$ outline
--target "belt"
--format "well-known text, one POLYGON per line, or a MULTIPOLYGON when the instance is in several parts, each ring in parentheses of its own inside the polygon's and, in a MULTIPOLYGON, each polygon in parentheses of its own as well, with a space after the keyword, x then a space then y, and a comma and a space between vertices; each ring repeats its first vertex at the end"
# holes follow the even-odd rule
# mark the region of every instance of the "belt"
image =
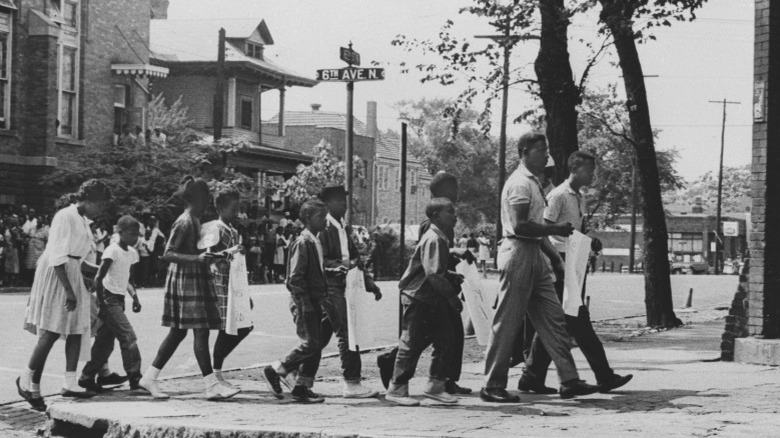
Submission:
POLYGON ((67 255, 68 258, 76 260, 81 260, 82 257, 77 256, 73 255, 67 255))
POLYGON ((542 239, 543 238, 531 238, 520 236, 504 236, 504 238, 514 240, 516 240, 529 243, 540 244, 542 239))

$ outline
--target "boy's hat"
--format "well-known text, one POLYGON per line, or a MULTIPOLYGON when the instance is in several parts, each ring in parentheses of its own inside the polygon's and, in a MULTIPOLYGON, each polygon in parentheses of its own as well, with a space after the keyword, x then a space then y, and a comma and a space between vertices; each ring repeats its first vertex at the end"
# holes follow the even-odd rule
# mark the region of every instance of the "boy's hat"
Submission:
POLYGON ((338 196, 336 195, 346 196, 347 192, 344 186, 334 181, 328 181, 322 189, 319 195, 319 198, 324 201, 332 196, 338 196))

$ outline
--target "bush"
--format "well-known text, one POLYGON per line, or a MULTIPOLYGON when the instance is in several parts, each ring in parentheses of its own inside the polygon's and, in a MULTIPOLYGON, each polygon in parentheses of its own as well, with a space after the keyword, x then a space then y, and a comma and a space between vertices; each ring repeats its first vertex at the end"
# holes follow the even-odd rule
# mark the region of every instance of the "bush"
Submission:
MULTIPOLYGON (((401 275, 401 269, 399 257, 400 243, 399 235, 392 229, 388 227, 377 227, 372 234, 371 239, 371 246, 367 251, 369 254, 369 260, 368 265, 374 274, 374 277, 379 280, 398 280, 401 275)), ((407 265, 414 251, 414 246, 408 242, 405 246, 405 254, 404 261, 407 265)), ((405 265, 402 269, 406 269, 405 265)))

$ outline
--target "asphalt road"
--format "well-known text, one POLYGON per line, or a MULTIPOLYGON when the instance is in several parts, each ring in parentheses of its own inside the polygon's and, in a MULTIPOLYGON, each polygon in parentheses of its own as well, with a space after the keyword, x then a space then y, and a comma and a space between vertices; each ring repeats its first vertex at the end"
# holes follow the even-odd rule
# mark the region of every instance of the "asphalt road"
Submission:
MULTIPOLYGON (((296 344, 295 330, 288 307, 289 295, 282 285, 253 286, 252 295, 256 310, 255 329, 226 361, 225 368, 242 367, 277 360, 296 344)), ((21 329, 27 298, 27 294, 5 294, 0 296, 0 360, 0 403, 18 400, 14 383, 15 379, 26 366, 36 338, 21 329)), ((639 315, 644 314, 644 299, 643 278, 638 275, 597 274, 588 279, 588 290, 591 297, 591 313, 594 320, 639 315)), ((693 287, 693 307, 729 304, 737 287, 737 276, 672 276, 672 283, 675 307, 681 307, 685 302, 689 289, 693 287)), ((157 348, 168 330, 160 326, 163 293, 161 289, 139 290, 143 310, 140 314, 128 313, 139 338, 144 370, 155 355, 157 348)), ((379 283, 385 296, 376 306, 375 319, 378 330, 376 346, 392 344, 397 341, 398 295, 395 283, 379 283)), ((42 381, 43 394, 59 392, 64 368, 64 342, 58 342, 50 354, 42 381)), ((164 377, 198 371, 193 353, 191 337, 187 337, 162 373, 164 377)), ((111 368, 124 375, 118 345, 110 360, 111 368)), ((488 291, 497 290, 497 278, 486 279, 488 291)), ((364 366, 374 366, 374 355, 364 354, 364 366)), ((326 349, 326 353, 336 351, 334 340, 326 349)))

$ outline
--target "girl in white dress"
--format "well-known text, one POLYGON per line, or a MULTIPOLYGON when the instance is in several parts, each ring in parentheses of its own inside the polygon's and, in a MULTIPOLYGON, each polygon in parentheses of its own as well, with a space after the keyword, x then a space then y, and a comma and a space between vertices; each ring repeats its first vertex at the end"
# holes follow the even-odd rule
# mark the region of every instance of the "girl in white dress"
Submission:
POLYGON ((61 393, 67 397, 87 398, 94 396, 94 392, 86 391, 78 386, 76 372, 80 354, 89 355, 90 329, 90 295, 84 284, 81 270, 96 272, 96 266, 82 266, 93 244, 93 237, 88 218, 96 218, 102 211, 110 199, 110 192, 104 183, 98 180, 88 180, 82 184, 76 196, 76 203, 62 209, 53 218, 47 245, 38 263, 25 315, 24 328, 34 334, 38 335, 38 342, 31 355, 27 370, 17 380, 18 393, 37 410, 44 411, 46 406, 40 392, 40 382, 47 356, 57 339, 65 338, 66 371, 61 393))

